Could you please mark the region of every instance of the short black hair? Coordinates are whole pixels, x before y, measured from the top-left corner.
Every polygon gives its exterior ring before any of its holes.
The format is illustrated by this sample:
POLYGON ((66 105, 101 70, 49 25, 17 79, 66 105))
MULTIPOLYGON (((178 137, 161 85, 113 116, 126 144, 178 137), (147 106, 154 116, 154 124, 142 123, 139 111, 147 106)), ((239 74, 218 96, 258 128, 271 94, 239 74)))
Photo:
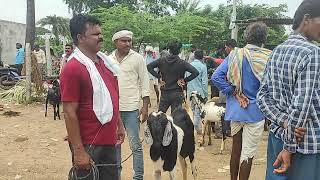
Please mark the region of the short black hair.
POLYGON ((22 44, 20 43, 16 43, 16 46, 19 46, 19 48, 22 48, 22 44))
POLYGON ((38 44, 37 44, 33 46, 35 47, 33 48, 40 48, 38 44))
POLYGON ((299 27, 302 22, 304 18, 304 16, 308 14, 311 18, 319 17, 320 15, 320 1, 318 0, 304 0, 300 5, 296 11, 293 20, 293 24, 292 29, 295 30, 299 27))
POLYGON ((69 25, 71 36, 73 40, 74 44, 78 45, 78 40, 77 35, 79 34, 83 34, 87 31, 86 26, 88 24, 91 26, 97 25, 101 26, 101 21, 97 18, 96 17, 82 14, 77 14, 79 15, 75 15, 70 21, 70 25, 69 25))
POLYGON ((178 55, 180 52, 181 47, 182 49, 182 43, 181 43, 177 41, 174 41, 168 44, 168 46, 169 52, 173 55, 178 55))
POLYGON ((220 48, 216 50, 216 54, 215 57, 218 58, 224 58, 226 53, 224 48, 220 48))
POLYGON ((195 59, 201 60, 201 58, 202 60, 204 55, 203 50, 199 49, 198 49, 194 52, 194 55, 195 59))
POLYGON ((229 40, 225 42, 225 45, 229 47, 233 48, 237 47, 237 41, 234 39, 229 39, 229 40))
POLYGON ((261 22, 254 22, 256 23, 251 23, 246 29, 244 33, 244 37, 247 43, 255 45, 260 46, 260 45, 265 43, 267 39, 267 26, 265 23, 261 22))
POLYGON ((65 47, 68 46, 72 48, 73 50, 73 45, 71 44, 66 44, 65 47))

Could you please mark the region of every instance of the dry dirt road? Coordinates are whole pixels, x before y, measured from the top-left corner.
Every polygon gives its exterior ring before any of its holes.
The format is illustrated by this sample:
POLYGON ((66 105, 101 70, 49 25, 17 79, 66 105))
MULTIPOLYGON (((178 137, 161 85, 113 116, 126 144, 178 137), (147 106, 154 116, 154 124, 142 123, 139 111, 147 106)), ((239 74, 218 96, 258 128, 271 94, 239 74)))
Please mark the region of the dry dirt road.
MULTIPOLYGON (((67 143, 62 139, 66 134, 64 119, 53 121, 53 112, 51 107, 49 110, 48 117, 44 118, 44 105, 40 104, 25 106, 19 105, 5 105, 6 111, 9 106, 11 110, 21 112, 20 116, 14 117, 7 117, 2 115, 3 111, 0 111, 0 179, 5 180, 19 179, 28 180, 66 180, 71 163, 71 158, 67 143)), ((198 168, 199 180, 226 180, 230 179, 228 167, 229 163, 231 148, 231 138, 226 140, 226 148, 222 155, 218 154, 219 150, 219 140, 214 140, 212 146, 207 146, 201 151, 196 151, 196 160, 198 168)), ((250 180, 263 180, 265 175, 267 133, 264 133, 262 142, 259 145, 259 150, 255 158, 250 180)), ((152 163, 149 157, 149 152, 148 148, 144 143, 145 180, 152 180, 152 163)), ((132 158, 131 158, 123 164, 122 180, 132 180, 132 158)), ((131 153, 127 141, 123 144, 122 153, 124 159, 131 153)), ((181 171, 178 165, 177 175, 177 179, 180 179, 181 171)), ((190 167, 187 174, 191 180, 190 167)), ((165 172, 164 179, 168 179, 168 176, 165 172)))

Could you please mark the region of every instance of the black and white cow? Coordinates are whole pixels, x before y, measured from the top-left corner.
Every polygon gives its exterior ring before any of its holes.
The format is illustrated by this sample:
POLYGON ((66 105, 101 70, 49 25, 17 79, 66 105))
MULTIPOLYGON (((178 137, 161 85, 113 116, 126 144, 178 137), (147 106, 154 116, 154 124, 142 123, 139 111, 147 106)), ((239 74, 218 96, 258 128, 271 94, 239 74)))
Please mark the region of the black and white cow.
POLYGON ((145 142, 152 147, 150 147, 150 157, 154 164, 154 180, 161 180, 161 172, 169 172, 170 180, 175 180, 175 175, 177 160, 178 158, 180 163, 182 171, 183 176, 183 180, 187 180, 187 167, 186 158, 189 157, 193 178, 197 180, 197 170, 195 164, 194 158, 195 148, 194 127, 192 121, 184 108, 178 108, 172 113, 172 117, 162 112, 154 112, 149 115, 144 131, 145 137, 145 142))

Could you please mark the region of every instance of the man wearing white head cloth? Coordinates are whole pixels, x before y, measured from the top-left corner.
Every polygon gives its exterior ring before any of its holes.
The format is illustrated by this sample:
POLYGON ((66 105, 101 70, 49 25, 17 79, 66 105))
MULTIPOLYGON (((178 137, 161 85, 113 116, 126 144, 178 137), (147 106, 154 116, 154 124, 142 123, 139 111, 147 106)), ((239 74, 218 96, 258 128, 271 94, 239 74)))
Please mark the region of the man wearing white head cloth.
POLYGON ((149 96, 149 78, 145 63, 143 56, 132 50, 132 40, 133 32, 126 30, 122 30, 117 32, 113 35, 112 39, 116 46, 116 50, 108 57, 112 58, 115 61, 119 63, 121 71, 118 77, 120 97, 120 115, 123 122, 129 139, 130 147, 132 151, 133 155, 133 168, 134 172, 133 179, 138 180, 143 179, 144 170, 143 157, 143 151, 139 136, 140 123, 144 123, 148 115, 148 106, 150 101, 149 96), (142 97, 143 103, 142 107, 139 112, 141 96, 142 97))

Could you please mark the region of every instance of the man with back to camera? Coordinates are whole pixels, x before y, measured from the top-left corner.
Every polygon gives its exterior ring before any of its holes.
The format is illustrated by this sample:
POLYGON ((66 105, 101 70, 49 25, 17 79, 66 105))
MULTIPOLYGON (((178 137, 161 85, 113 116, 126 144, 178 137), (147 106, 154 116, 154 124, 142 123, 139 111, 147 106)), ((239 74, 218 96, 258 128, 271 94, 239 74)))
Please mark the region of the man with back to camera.
POLYGON ((311 41, 320 41, 320 1, 316 0, 305 0, 300 5, 296 11, 294 16, 293 27, 294 33, 289 36, 287 40, 275 48, 266 67, 263 80, 257 98, 257 103, 264 114, 271 122, 268 142, 266 180, 299 180, 303 179, 310 180, 318 180, 320 168, 320 120, 319 118, 320 100, 319 96, 320 92, 319 86, 320 70, 320 48, 311 41))

